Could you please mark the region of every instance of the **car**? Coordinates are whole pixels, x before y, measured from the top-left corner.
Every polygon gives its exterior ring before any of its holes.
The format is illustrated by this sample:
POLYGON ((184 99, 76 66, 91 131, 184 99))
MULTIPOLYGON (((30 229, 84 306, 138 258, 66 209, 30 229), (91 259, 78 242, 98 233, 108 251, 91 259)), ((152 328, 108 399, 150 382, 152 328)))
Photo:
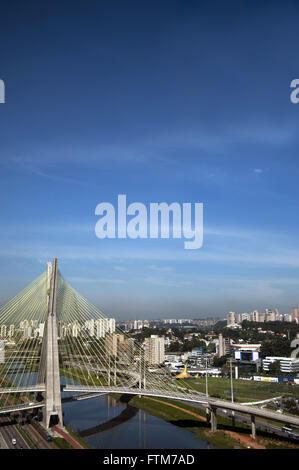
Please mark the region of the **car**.
POLYGON ((15 445, 16 445, 16 440, 14 437, 12 440, 12 444, 15 445))

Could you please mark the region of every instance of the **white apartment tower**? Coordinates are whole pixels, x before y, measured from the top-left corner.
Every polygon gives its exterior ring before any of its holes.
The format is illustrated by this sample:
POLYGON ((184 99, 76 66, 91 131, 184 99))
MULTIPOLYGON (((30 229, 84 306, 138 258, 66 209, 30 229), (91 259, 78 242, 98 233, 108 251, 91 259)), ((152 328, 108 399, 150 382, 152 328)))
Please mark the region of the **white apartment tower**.
POLYGON ((164 336, 151 335, 151 337, 145 339, 144 343, 145 349, 145 360, 149 362, 149 364, 160 364, 164 362, 165 358, 165 353, 164 336))

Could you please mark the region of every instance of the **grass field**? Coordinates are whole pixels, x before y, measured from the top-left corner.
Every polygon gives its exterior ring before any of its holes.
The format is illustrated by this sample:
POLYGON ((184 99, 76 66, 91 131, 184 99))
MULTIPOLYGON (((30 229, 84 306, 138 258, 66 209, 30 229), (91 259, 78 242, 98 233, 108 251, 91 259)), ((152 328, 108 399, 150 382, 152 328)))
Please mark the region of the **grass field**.
MULTIPOLYGON (((279 383, 260 382, 236 379, 233 380, 234 401, 241 402, 246 402, 263 400, 279 396, 287 396, 295 398, 299 398, 299 385, 291 385, 279 383)), ((208 378, 208 394, 215 397, 230 400, 231 398, 231 387, 229 378, 212 378, 208 378)), ((194 378, 181 381, 180 380, 174 381, 177 385, 205 393, 206 391, 206 378, 192 379, 194 378)))

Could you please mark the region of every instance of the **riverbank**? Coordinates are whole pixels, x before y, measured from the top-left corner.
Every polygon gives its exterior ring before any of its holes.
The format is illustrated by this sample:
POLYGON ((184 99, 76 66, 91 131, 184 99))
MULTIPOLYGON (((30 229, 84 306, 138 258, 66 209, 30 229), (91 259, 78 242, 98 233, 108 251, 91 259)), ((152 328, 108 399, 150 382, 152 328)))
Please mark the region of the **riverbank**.
POLYGON ((238 423, 233 427, 230 419, 217 415, 218 430, 215 434, 210 431, 210 425, 207 423, 205 411, 187 404, 181 404, 180 402, 166 399, 157 399, 149 397, 140 398, 134 395, 129 402, 130 406, 139 408, 159 418, 190 431, 194 432, 194 437, 204 440, 213 445, 213 447, 220 449, 250 448, 257 449, 273 449, 277 448, 290 449, 299 449, 299 444, 291 443, 286 439, 274 438, 268 433, 262 431, 258 431, 258 435, 256 440, 252 440, 250 427, 242 423, 238 423))

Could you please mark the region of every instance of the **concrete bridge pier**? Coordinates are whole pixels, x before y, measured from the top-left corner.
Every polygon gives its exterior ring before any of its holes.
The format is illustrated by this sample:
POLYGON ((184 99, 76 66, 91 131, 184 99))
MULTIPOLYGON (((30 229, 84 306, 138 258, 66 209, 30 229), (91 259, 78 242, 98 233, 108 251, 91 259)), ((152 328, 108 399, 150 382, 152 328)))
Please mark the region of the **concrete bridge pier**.
POLYGON ((206 420, 207 424, 210 424, 210 411, 209 407, 206 407, 206 420))
POLYGON ((210 407, 210 411, 211 417, 210 416, 211 428, 211 432, 213 432, 213 433, 217 431, 217 416, 216 412, 217 408, 215 407, 210 407))
POLYGON ((253 415, 251 415, 251 421, 252 433, 252 437, 255 441, 256 437, 256 431, 255 416, 253 415))

